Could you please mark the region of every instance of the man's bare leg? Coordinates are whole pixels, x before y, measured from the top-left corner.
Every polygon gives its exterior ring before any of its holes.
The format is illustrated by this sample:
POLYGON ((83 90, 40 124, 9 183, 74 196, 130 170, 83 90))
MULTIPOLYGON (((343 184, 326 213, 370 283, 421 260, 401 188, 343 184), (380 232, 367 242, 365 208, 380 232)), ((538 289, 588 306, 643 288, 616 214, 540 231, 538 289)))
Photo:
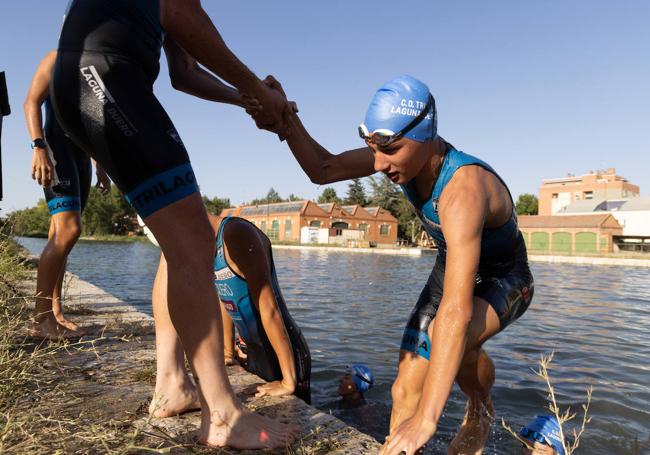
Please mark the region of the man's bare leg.
POLYGON ((150 228, 160 245, 168 264, 168 306, 171 320, 180 338, 188 359, 199 378, 202 418, 199 439, 203 444, 214 446, 229 446, 239 448, 278 448, 291 443, 295 438, 297 430, 279 422, 247 411, 235 397, 228 380, 224 363, 221 319, 216 292, 213 282, 213 265, 215 245, 215 236, 199 194, 195 193, 159 210, 145 219, 146 225, 150 228))
POLYGON ((197 388, 187 373, 185 366, 183 348, 170 318, 167 302, 167 264, 162 254, 154 283, 152 298, 156 337, 156 383, 153 397, 149 407, 149 412, 155 416, 161 418, 177 415, 192 409, 200 409, 201 405, 198 394, 197 388))
POLYGON ((81 336, 83 332, 70 329, 58 323, 53 310, 53 297, 60 280, 63 269, 69 253, 80 235, 80 212, 62 212, 52 216, 48 236, 48 242, 41 255, 38 270, 34 317, 34 322, 30 329, 30 335, 48 339, 53 339, 70 336, 81 336))
POLYGON ((62 301, 63 297, 63 284, 67 267, 67 257, 62 267, 57 284, 52 297, 52 307, 53 313, 58 323, 71 331, 83 334, 84 332, 77 324, 67 319, 64 314, 62 301))
POLYGON ((495 380, 495 372, 494 365, 488 355, 481 347, 484 342, 498 332, 500 325, 496 312, 485 300, 475 297, 474 306, 474 316, 470 325, 467 348, 458 374, 456 378, 457 383, 468 398, 466 414, 458 432, 448 448, 448 455, 481 455, 489 435, 491 423, 494 417, 494 410, 490 394, 491 389, 495 380))

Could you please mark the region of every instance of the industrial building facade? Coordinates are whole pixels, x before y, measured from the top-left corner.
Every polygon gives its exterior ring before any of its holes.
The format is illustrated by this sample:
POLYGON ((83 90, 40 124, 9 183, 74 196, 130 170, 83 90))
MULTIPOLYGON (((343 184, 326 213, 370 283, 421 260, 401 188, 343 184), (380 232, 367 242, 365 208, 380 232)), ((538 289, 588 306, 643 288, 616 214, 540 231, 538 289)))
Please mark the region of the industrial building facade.
POLYGON ((570 175, 564 178, 544 180, 539 190, 539 216, 520 216, 519 225, 531 253, 567 254, 606 253, 621 251, 650 252, 650 197, 639 197, 640 190, 638 186, 630 183, 626 178, 616 175, 615 169, 611 168, 604 171, 593 172, 579 177, 570 175))
POLYGON ((336 244, 337 238, 344 238, 349 231, 360 231, 359 235, 355 237, 370 245, 396 245, 398 224, 396 219, 387 210, 377 207, 362 207, 357 205, 343 206, 335 203, 323 204, 318 204, 312 201, 304 200, 290 202, 266 204, 253 206, 242 206, 223 210, 222 216, 236 216, 246 219, 254 224, 269 236, 271 240, 300 243, 302 229, 306 227, 317 229, 328 229, 329 238, 336 244))
POLYGON ((580 176, 569 175, 563 178, 549 179, 544 179, 539 190, 539 215, 543 216, 556 214, 565 207, 576 201, 583 200, 600 199, 608 200, 627 199, 639 197, 640 191, 639 186, 629 183, 626 178, 617 175, 614 167, 606 170, 593 172, 580 176))

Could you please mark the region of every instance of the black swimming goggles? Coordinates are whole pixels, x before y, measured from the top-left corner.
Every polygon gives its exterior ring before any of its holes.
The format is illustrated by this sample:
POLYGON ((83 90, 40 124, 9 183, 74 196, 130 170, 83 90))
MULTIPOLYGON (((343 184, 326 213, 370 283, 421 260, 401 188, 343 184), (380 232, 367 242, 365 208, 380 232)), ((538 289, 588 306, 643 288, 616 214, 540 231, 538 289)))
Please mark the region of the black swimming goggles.
POLYGON ((373 132, 369 132, 365 124, 359 125, 358 130, 359 136, 365 141, 383 147, 387 146, 398 140, 418 125, 428 114, 434 102, 433 97, 430 93, 427 102, 424 108, 418 115, 401 130, 397 133, 387 129, 378 129, 373 132))
POLYGON ((548 441, 545 435, 536 431, 531 430, 527 427, 523 427, 520 432, 520 435, 530 440, 541 443, 548 446, 552 446, 548 441))

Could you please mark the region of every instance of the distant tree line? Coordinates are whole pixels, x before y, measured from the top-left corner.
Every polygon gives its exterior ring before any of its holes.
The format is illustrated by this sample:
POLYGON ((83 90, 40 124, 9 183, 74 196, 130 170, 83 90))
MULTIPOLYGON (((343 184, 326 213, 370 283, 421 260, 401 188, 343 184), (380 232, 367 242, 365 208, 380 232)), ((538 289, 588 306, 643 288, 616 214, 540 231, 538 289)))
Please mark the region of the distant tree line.
MULTIPOLYGON (((369 177, 365 179, 366 184, 359 178, 350 181, 344 198, 340 198, 333 187, 325 187, 317 199, 318 203, 337 203, 342 205, 377 206, 389 211, 398 221, 398 238, 414 244, 422 231, 420 223, 402 191, 385 175, 369 177)), ((82 218, 82 236, 106 235, 126 235, 134 233, 140 233, 134 209, 128 204, 119 190, 114 185, 108 195, 101 195, 96 188, 92 187, 82 218)), ((12 212, 6 220, 13 228, 16 235, 35 236, 47 236, 50 216, 44 199, 40 199, 36 206, 12 212)), ((531 194, 521 194, 516 203, 516 212, 520 215, 536 215, 538 211, 538 201, 536 196, 531 194)), ((283 199, 274 188, 270 188, 265 197, 253 199, 248 205, 261 205, 270 203, 287 202, 304 199, 292 194, 283 199)), ((230 198, 208 197, 203 195, 203 201, 208 212, 217 215, 224 209, 231 207, 230 198)))
MULTIPOLYGON (((92 187, 82 216, 82 235, 86 236, 105 235, 125 235, 139 231, 135 210, 126 201, 120 191, 113 185, 109 194, 105 195, 100 194, 96 188, 92 187)), ((15 211, 9 214, 7 221, 13 228, 15 234, 29 236, 47 236, 49 227, 50 216, 45 199, 40 198, 35 207, 15 211)))

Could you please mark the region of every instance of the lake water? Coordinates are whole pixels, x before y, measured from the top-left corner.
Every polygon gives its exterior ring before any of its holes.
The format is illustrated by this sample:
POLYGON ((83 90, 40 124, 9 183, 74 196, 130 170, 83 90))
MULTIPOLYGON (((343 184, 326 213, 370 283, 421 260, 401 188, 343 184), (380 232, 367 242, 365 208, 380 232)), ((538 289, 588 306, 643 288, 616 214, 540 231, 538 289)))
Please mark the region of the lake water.
MULTIPOLYGON (((577 454, 609 455, 650 454, 650 270, 643 268, 535 263, 531 265, 536 282, 535 297, 529 310, 520 320, 485 345, 496 364, 497 378, 493 394, 498 420, 503 417, 517 430, 535 415, 545 413, 546 393, 544 384, 531 372, 541 354, 556 351, 551 373, 560 405, 580 411, 588 384, 594 387, 591 409, 592 419, 577 454)), ((302 250, 273 250, 279 279, 289 309, 304 333, 312 353, 313 402, 315 406, 333 412, 380 439, 385 435, 390 409, 390 388, 395 375, 401 334, 412 307, 433 266, 434 256, 410 257, 302 250), (336 393, 338 381, 346 365, 355 362, 371 365, 376 377, 376 386, 366 393, 366 408, 348 411, 337 410, 336 393)), ((149 313, 151 288, 160 250, 148 243, 82 242, 75 247, 69 259, 69 271, 149 313)), ((435 437, 428 445, 427 454, 444 453, 463 416, 465 401, 461 392, 455 387, 435 437)), ((512 454, 519 445, 495 422, 485 454, 512 454)), ((33 254, 39 254, 44 245, 44 239, 19 239, 33 254)))

